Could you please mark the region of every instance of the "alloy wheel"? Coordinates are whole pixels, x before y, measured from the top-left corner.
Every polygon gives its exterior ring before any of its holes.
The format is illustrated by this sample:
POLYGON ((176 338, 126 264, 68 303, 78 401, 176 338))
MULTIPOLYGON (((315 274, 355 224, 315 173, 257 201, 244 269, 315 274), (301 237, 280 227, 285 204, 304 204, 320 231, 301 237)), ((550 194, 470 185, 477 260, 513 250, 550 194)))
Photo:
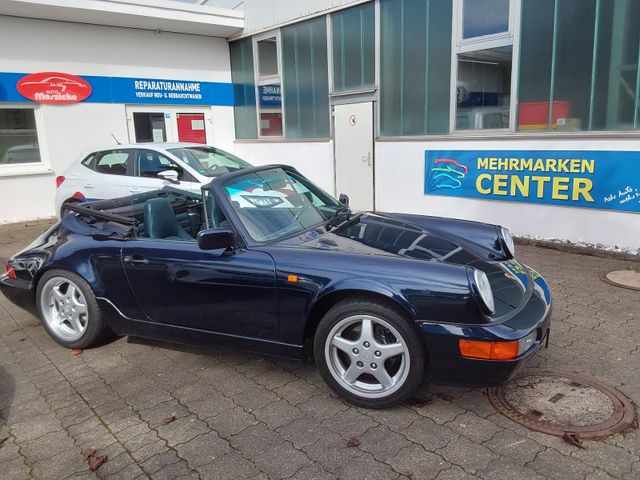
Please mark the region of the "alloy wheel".
POLYGON ((45 284, 42 290, 41 296, 42 314, 49 329, 55 336, 65 341, 75 341, 82 337, 86 330, 89 319, 87 303, 82 291, 75 283, 64 277, 52 277, 45 284))

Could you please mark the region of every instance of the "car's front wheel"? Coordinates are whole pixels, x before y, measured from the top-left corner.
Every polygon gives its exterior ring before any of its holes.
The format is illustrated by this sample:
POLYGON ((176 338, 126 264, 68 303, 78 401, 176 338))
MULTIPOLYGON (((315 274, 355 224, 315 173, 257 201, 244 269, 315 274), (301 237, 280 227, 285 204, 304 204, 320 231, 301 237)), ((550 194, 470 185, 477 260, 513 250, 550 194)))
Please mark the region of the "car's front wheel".
POLYGON ((370 408, 383 408, 399 403, 411 397, 421 384, 424 375, 426 352, 415 328, 400 312, 381 303, 367 300, 353 300, 339 303, 329 310, 319 324, 314 341, 314 352, 316 363, 324 379, 333 390, 354 404, 370 408))
POLYGON ((95 296, 86 281, 74 273, 60 270, 52 270, 45 273, 38 283, 36 294, 36 300, 38 312, 43 325, 52 338, 62 345, 68 348, 86 348, 94 345, 105 338, 110 334, 110 330, 103 318, 103 315, 97 303, 95 296))

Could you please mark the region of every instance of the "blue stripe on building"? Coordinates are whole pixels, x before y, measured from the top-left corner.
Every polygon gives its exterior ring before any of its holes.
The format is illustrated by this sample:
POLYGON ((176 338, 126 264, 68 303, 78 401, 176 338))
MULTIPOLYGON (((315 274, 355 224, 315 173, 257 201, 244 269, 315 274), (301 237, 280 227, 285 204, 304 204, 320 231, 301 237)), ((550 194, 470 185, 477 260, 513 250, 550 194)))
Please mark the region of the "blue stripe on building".
MULTIPOLYGON (((89 76, 80 76, 92 86, 92 94, 83 102, 96 103, 157 104, 179 104, 229 106, 234 106, 233 87, 232 83, 166 79, 154 78, 140 78, 89 76)), ((28 73, 10 73, 0 72, 0 102, 31 102, 17 91, 16 83, 28 73)))

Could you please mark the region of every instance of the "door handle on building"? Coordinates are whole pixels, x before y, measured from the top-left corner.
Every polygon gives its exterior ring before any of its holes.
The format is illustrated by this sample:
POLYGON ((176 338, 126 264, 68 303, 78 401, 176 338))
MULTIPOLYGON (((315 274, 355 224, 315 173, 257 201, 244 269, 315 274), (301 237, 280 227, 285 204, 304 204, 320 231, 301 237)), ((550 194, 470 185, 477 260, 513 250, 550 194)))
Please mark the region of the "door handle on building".
POLYGON ((362 163, 366 163, 369 167, 370 166, 372 165, 371 160, 371 152, 368 152, 367 155, 362 155, 361 157, 361 161, 362 163))

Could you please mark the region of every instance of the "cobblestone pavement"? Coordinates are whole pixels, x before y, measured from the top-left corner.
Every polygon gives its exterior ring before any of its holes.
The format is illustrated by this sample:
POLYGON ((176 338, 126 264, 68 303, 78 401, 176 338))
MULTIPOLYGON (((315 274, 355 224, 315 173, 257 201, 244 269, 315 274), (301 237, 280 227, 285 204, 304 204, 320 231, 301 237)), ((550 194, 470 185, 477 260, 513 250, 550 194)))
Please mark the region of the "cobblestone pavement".
MULTIPOLYGON (((542 478, 573 479, 640 478, 640 435, 635 431, 600 441, 585 441, 586 450, 577 448, 555 437, 529 431, 495 412, 482 389, 427 388, 420 394, 428 401, 377 411, 348 406, 329 391, 313 366, 218 348, 208 350, 157 344, 124 338, 75 356, 52 341, 34 317, 16 308, 0 295, 0 439, 8 437, 0 451, 0 477, 4 479, 38 478, 175 479, 315 478, 374 479, 416 478, 459 479, 525 479, 542 478), (94 474, 80 451, 91 447, 109 458, 94 474)), ((609 269, 630 267, 632 263, 520 246, 518 257, 547 276, 555 296, 555 314, 550 349, 541 351, 531 366, 570 370, 590 374, 618 388, 640 403, 640 294, 603 283, 597 275, 609 269)), ((42 224, 27 226, 0 227, 0 258, 30 242, 42 224)))

